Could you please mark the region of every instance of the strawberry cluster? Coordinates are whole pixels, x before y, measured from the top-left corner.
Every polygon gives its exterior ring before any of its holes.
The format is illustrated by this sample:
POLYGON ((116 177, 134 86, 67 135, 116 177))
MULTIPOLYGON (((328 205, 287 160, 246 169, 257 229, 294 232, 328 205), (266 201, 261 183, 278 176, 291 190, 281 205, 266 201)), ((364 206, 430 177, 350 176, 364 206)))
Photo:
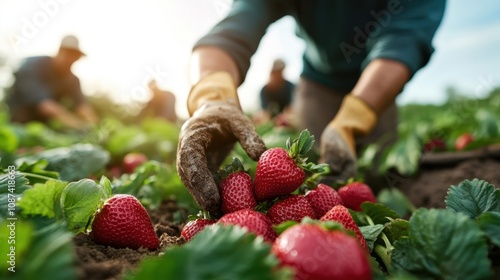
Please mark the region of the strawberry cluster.
MULTIPOLYGON (((342 255, 344 251, 363 259, 364 268, 360 279, 368 279, 365 272, 370 271, 367 259, 368 247, 363 236, 347 208, 357 211, 361 211, 361 204, 366 201, 375 202, 375 197, 368 185, 358 182, 350 183, 336 190, 326 184, 314 184, 314 188, 300 187, 305 185, 307 175, 318 173, 324 173, 326 166, 306 163, 305 155, 312 147, 314 139, 307 130, 302 132, 296 140, 287 143, 287 149, 279 148, 272 148, 263 153, 258 161, 254 179, 244 170, 242 164, 237 159, 219 172, 218 179, 221 198, 221 210, 224 214, 219 220, 201 219, 193 220, 186 224, 181 233, 184 239, 188 241, 207 226, 215 223, 228 224, 240 226, 269 242, 273 245, 273 251, 283 264, 294 266, 298 276, 301 272, 301 265, 299 259, 291 257, 287 252, 302 250, 312 253, 311 249, 307 249, 302 243, 295 240, 289 231, 297 231, 302 233, 314 242, 320 242, 322 237, 326 239, 324 245, 338 239, 343 249, 335 253, 342 255), (344 228, 354 233, 354 238, 342 231, 330 231, 317 225, 296 225, 287 229, 279 237, 274 227, 287 221, 294 221, 299 222, 307 217, 314 220, 325 221, 334 221, 341 224, 344 228), (297 244, 298 248, 291 248, 289 244, 297 244)), ((333 247, 340 247, 334 241, 333 247)), ((358 279, 352 274, 350 279, 358 279)), ((329 263, 324 263, 325 267, 329 267, 329 263)), ((301 257, 308 257, 306 253, 301 257)), ((328 277, 332 275, 327 272, 328 277)))

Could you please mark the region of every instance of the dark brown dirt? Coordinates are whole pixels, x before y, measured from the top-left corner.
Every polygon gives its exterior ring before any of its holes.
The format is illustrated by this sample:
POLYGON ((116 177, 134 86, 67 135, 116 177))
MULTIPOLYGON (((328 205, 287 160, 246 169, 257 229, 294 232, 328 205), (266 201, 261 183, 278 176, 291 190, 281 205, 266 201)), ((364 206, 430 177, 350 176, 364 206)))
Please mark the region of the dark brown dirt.
POLYGON ((448 188, 452 185, 456 185, 466 179, 471 180, 475 178, 485 180, 499 188, 500 188, 500 159, 486 158, 488 159, 475 159, 462 162, 455 165, 443 166, 435 166, 431 167, 421 166, 418 176, 410 178, 396 177, 388 180, 393 186, 401 189, 409 198, 416 207, 437 208, 445 208, 444 202, 448 188))
POLYGON ((122 279, 130 270, 135 268, 140 261, 147 257, 157 256, 168 247, 183 244, 184 240, 179 235, 184 224, 174 223, 174 215, 186 216, 186 212, 182 209, 178 208, 175 201, 165 201, 159 208, 149 212, 152 221, 155 226, 155 231, 161 242, 160 247, 154 251, 150 251, 146 249, 135 250, 127 248, 119 249, 107 246, 95 244, 90 236, 82 233, 75 236, 74 239, 76 251, 78 279, 92 280, 111 279, 122 279))

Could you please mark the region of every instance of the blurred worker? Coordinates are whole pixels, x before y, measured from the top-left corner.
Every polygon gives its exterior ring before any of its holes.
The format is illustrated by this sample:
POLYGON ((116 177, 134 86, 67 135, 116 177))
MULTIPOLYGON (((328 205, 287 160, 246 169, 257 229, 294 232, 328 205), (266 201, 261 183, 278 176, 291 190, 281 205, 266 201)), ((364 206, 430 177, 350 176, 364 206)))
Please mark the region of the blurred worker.
POLYGON ((176 98, 174 94, 168 91, 163 90, 159 88, 155 80, 151 80, 148 86, 150 90, 152 95, 150 100, 143 109, 140 114, 140 119, 147 117, 161 118, 176 124, 177 118, 175 107, 176 98))
POLYGON ((293 84, 284 78, 283 73, 285 66, 285 62, 280 59, 276 59, 273 64, 268 83, 263 87, 260 93, 261 108, 269 114, 271 118, 272 118, 283 112, 287 107, 291 105, 292 97, 292 93, 294 88, 293 84))
POLYGON ((75 36, 69 35, 63 38, 58 52, 55 57, 44 56, 30 57, 25 60, 15 74, 15 82, 8 92, 6 103, 10 108, 11 120, 15 122, 24 123, 32 121, 48 122, 54 120, 59 122, 66 127, 80 129, 97 122, 98 120, 94 111, 86 101, 82 92, 79 80, 71 71, 71 65, 85 55, 80 49, 78 40, 75 36))
POLYGON ((235 0, 228 15, 195 45, 192 58, 192 86, 188 101, 188 109, 191 116, 182 128, 178 149, 177 166, 181 179, 202 208, 211 211, 219 209, 220 199, 217 187, 209 171, 217 169, 235 142, 239 142, 252 159, 257 160, 266 148, 251 122, 242 112, 236 89, 244 80, 250 65, 250 61, 269 25, 287 14, 293 16, 298 24, 297 31, 299 36, 305 40, 306 46, 303 58, 303 71, 294 97, 296 106, 294 112, 302 123, 302 128, 308 128, 320 143, 321 161, 329 164, 335 179, 346 179, 355 175, 358 145, 373 142, 387 134, 396 135, 397 121, 395 99, 404 86, 419 69, 426 65, 433 51, 431 41, 444 13, 445 0, 424 0, 418 1, 402 0, 352 1, 347 0, 329 1, 235 0))

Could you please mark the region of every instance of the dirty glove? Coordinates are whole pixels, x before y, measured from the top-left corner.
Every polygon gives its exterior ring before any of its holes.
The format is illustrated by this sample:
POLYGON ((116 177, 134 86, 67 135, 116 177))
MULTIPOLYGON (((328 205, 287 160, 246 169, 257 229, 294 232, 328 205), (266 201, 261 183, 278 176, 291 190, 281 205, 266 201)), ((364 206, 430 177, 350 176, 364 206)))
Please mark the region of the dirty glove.
POLYGON ((216 172, 223 161, 233 147, 236 141, 240 142, 243 148, 252 159, 257 160, 266 149, 264 143, 258 135, 251 120, 244 115, 240 107, 234 83, 230 75, 225 72, 216 72, 202 78, 192 89, 188 98, 188 108, 191 118, 182 126, 177 153, 177 169, 182 181, 201 208, 213 213, 219 212, 220 200, 219 191, 211 172, 216 172))
POLYGON ((373 128, 377 121, 377 116, 374 110, 364 101, 358 97, 351 95, 347 95, 344 99, 340 108, 334 119, 330 122, 321 135, 321 156, 320 161, 329 164, 331 171, 331 177, 326 180, 330 184, 333 179, 337 181, 344 181, 356 175, 356 150, 355 141, 356 137, 363 136, 369 133, 373 128))

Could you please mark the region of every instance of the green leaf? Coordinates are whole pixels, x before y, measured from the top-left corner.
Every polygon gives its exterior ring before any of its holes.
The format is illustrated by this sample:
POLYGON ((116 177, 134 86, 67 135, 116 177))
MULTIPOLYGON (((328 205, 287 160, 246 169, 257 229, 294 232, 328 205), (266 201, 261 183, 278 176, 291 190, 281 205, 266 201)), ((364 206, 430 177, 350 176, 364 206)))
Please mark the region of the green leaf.
POLYGON ((399 239, 394 244, 395 249, 392 253, 392 264, 395 269, 411 273, 422 279, 489 279, 492 275, 487 247, 483 234, 475 222, 466 215, 446 209, 420 209, 414 213, 409 222, 409 237, 399 239))
POLYGON ((451 209, 457 212, 461 212, 467 214, 473 219, 485 212, 491 211, 500 212, 500 190, 495 189, 495 186, 483 180, 474 179, 473 181, 465 180, 456 186, 452 186, 448 191, 445 201, 447 208, 451 209))
MULTIPOLYGON (((23 230, 23 232, 16 241, 16 247, 26 248, 23 254, 17 254, 16 263, 16 273, 10 273, 8 278, 1 277, 3 279, 17 279, 22 280, 26 279, 53 280, 69 280, 77 278, 75 266, 74 248, 72 241, 72 234, 66 230, 64 224, 50 220, 45 220, 30 219, 26 223, 19 224, 19 230, 23 230)), ((7 270, 1 270, 0 277, 2 273, 7 270)), ((18 225, 16 222, 16 230, 18 225)))
POLYGON ((10 250, 11 245, 15 247, 15 253, 17 257, 22 256, 28 251, 31 244, 31 239, 33 232, 33 225, 29 222, 19 219, 12 224, 12 221, 6 220, 0 223, 0 244, 3 244, 0 247, 0 271, 7 271, 7 268, 10 266, 8 262, 10 257, 6 254, 11 254, 10 250), (7 238, 10 236, 11 228, 15 230, 15 236, 11 239, 7 238))
POLYGON ((103 188, 104 198, 105 199, 110 198, 112 195, 112 190, 113 186, 111 182, 107 177, 103 176, 102 176, 99 182, 99 185, 103 188))
POLYGON ((500 247, 500 213, 496 212, 485 212, 480 215, 475 219, 481 229, 485 234, 488 239, 496 246, 500 247))
POLYGON ((90 179, 82 179, 82 180, 68 184, 66 188, 63 190, 60 201, 64 216, 70 230, 76 233, 83 231, 89 220, 100 204, 106 196, 106 192, 103 187, 102 187, 90 179))
POLYGON ((44 159, 36 159, 28 161, 23 161, 21 165, 17 167, 17 171, 24 173, 29 180, 31 185, 38 183, 44 183, 50 179, 59 179, 59 175, 58 172, 45 170, 48 165, 48 161, 44 159))
POLYGON ((380 191, 377 196, 377 201, 382 204, 385 205, 393 210, 401 217, 405 216, 410 212, 414 212, 415 207, 405 195, 399 190, 395 188, 387 188, 380 191))
POLYGON ((348 209, 348 210, 352 217, 358 227, 361 226, 371 225, 370 224, 368 221, 367 216, 365 213, 355 211, 351 209, 348 209))
POLYGON ((30 189, 28 182, 24 175, 15 171, 13 167, 7 171, 7 174, 0 175, 0 218, 6 218, 15 215, 20 208, 16 206, 14 211, 10 211, 9 203, 11 203, 14 198, 16 202, 20 198, 25 191, 30 189))
POLYGON ((75 144, 75 145, 68 147, 57 148, 44 151, 36 155, 20 158, 16 161, 16 165, 20 166, 24 162, 31 162, 40 159, 46 159, 49 163, 46 169, 59 172, 61 180, 72 181, 86 178, 88 175, 100 170, 109 162, 110 156, 108 152, 97 146, 89 144, 75 144))
POLYGON ((384 205, 380 203, 364 202, 363 202, 361 206, 361 207, 363 211, 362 212, 369 216, 371 219, 375 224, 384 224, 390 222, 389 218, 394 219, 400 218, 400 217, 395 211, 384 205))
POLYGON ((274 229, 277 233, 279 235, 287 229, 299 223, 295 221, 286 221, 284 222, 273 226, 274 229))
POLYGON ((277 268, 278 262, 275 256, 270 253, 270 245, 239 227, 229 226, 222 226, 217 224, 206 228, 198 234, 188 243, 181 247, 174 247, 167 250, 161 258, 145 260, 134 275, 130 275, 125 279, 155 279, 159 274, 164 279, 236 279, 242 280, 265 279, 291 279, 291 275, 282 270, 277 268))
POLYGON ((55 180, 50 180, 43 184, 38 183, 34 185, 31 189, 25 191, 23 197, 19 200, 18 205, 21 209, 24 216, 35 215, 39 215, 51 218, 55 217, 56 210, 55 209, 60 206, 60 201, 61 193, 68 183, 66 182, 55 180))
POLYGON ((12 128, 8 126, 1 126, 0 129, 0 151, 4 151, 9 153, 13 153, 16 149, 18 146, 18 140, 16 135, 12 128))
POLYGON ((382 232, 384 228, 384 226, 380 224, 375 224, 377 225, 369 226, 363 226, 359 227, 360 230, 369 248, 370 252, 373 250, 374 244, 377 239, 382 232))
POLYGON ((418 166, 420 162, 422 151, 421 147, 422 145, 420 139, 416 133, 408 135, 406 139, 397 142, 395 145, 388 149, 388 150, 384 157, 384 160, 379 169, 381 173, 386 173, 389 169, 394 168, 402 175, 412 175, 418 170, 418 166))
POLYGON ((401 219, 394 219, 396 220, 391 220, 391 222, 386 225, 383 231, 386 235, 390 242, 393 243, 398 240, 404 237, 408 237, 409 228, 409 224, 407 220, 401 219))

